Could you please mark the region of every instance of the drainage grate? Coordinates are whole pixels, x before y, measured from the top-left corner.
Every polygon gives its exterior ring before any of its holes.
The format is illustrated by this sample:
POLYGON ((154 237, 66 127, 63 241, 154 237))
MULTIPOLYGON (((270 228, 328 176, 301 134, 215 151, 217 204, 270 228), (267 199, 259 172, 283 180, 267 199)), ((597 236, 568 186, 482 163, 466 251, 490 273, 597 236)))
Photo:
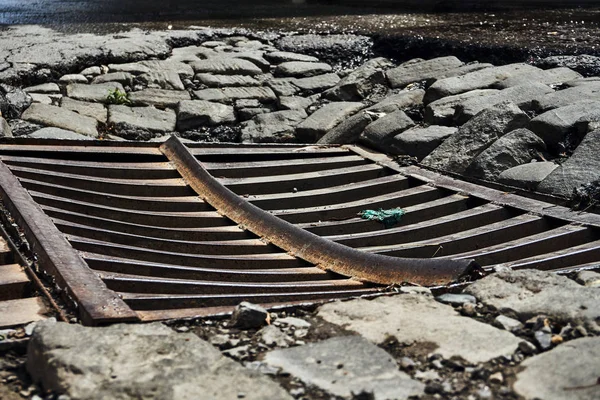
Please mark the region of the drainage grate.
POLYGON ((386 156, 355 146, 327 147, 318 146, 193 144, 186 147, 174 137, 161 146, 150 143, 10 141, 0 146, 0 174, 1 192, 5 205, 25 232, 41 265, 76 302, 84 323, 97 324, 121 321, 169 319, 226 313, 243 300, 272 306, 375 294, 388 284, 408 282, 424 285, 441 285, 472 276, 499 265, 563 271, 594 267, 600 258, 600 215, 572 212, 565 208, 445 177, 417 167, 400 167, 386 156), (386 230, 382 224, 356 217, 364 209, 401 207, 407 211, 400 224, 386 230))

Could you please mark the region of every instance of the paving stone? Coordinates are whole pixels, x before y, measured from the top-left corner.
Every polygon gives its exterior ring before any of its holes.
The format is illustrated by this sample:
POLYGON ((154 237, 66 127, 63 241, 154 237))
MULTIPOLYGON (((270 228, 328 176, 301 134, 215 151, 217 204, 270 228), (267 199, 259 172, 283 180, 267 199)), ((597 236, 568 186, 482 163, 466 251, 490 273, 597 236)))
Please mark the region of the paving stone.
POLYGON ((569 278, 545 271, 533 270, 515 270, 498 272, 474 283, 465 289, 465 292, 474 295, 481 302, 496 309, 503 314, 516 316, 521 322, 540 315, 544 315, 556 322, 569 323, 573 325, 584 325, 586 329, 596 333, 600 332, 600 308, 596 306, 600 303, 600 292, 594 288, 584 287, 569 278))
POLYGON ((88 80, 84 75, 80 74, 67 74, 63 76, 59 79, 59 83, 67 84, 70 83, 88 83, 88 80))
POLYGON ((245 143, 293 142, 296 141, 296 126, 306 119, 308 114, 303 110, 288 110, 256 115, 253 119, 242 124, 242 133, 241 140, 245 143))
POLYGON ((496 84, 497 88, 502 89, 527 84, 532 82, 536 82, 548 85, 556 85, 582 77, 580 74, 566 67, 559 67, 546 70, 533 71, 508 78, 496 84))
POLYGON ((327 99, 335 101, 352 101, 361 100, 369 96, 372 92, 376 85, 382 85, 386 84, 385 74, 384 71, 393 66, 392 62, 385 58, 378 58, 368 61, 353 71, 336 84, 336 86, 329 90, 324 94, 327 99))
POLYGON ((107 98, 111 92, 118 90, 124 93, 125 91, 122 85, 117 82, 110 82, 112 83, 93 84, 93 85, 73 83, 66 86, 66 95, 71 98, 84 101, 92 102, 107 103, 107 98))
MULTIPOLYGON (((31 98, 33 103, 39 103, 49 105, 53 105, 54 101, 52 97, 49 95, 38 93, 30 93, 31 98)), ((55 101, 59 101, 61 97, 57 97, 59 98, 55 101)), ((62 96, 60 95, 54 95, 56 99, 56 96, 62 96)))
POLYGON ((538 190, 546 193, 569 198, 572 194, 574 189, 582 185, 598 179, 597 171, 600 171, 600 158, 597 157, 600 152, 600 130, 588 133, 570 157, 543 180, 538 187, 538 190))
POLYGON ((449 304, 455 306, 461 306, 466 303, 474 304, 477 302, 475 297, 470 295, 462 294, 445 293, 445 294, 436 297, 435 299, 440 302, 444 304, 449 304))
POLYGON ((494 64, 473 62, 472 63, 463 65, 461 66, 444 71, 437 74, 433 77, 426 80, 426 86, 429 87, 438 80, 452 77, 461 76, 471 72, 473 72, 488 68, 494 67, 494 64))
POLYGON ((168 59, 169 61, 182 62, 186 63, 217 56, 217 54, 214 50, 201 46, 194 46, 187 46, 179 48, 173 48, 171 54, 171 55, 168 59))
POLYGON ((194 74, 194 71, 191 66, 186 63, 166 60, 148 60, 139 62, 140 65, 149 69, 139 73, 149 73, 155 71, 173 71, 180 75, 180 77, 185 78, 192 78, 194 74))
POLYGON ((93 66, 86 68, 81 71, 80 74, 84 76, 93 76, 100 75, 102 72, 101 68, 98 66, 93 66))
POLYGON ((407 155, 415 157, 419 160, 423 159, 442 143, 446 139, 457 132, 458 128, 433 125, 426 127, 413 127, 395 136, 389 143, 389 150, 392 154, 403 155, 407 155))
POLYGON ((510 102, 515 104, 523 109, 527 110, 531 109, 531 102, 549 93, 554 93, 553 89, 541 83, 532 83, 523 85, 511 87, 489 95, 481 97, 473 98, 464 101, 457 106, 454 118, 457 124, 461 125, 480 112, 497 104, 504 102, 510 102))
POLYGON ((203 126, 212 126, 237 122, 233 107, 222 104, 199 100, 180 101, 177 110, 177 129, 181 131, 197 128, 203 126))
POLYGON ((360 142, 364 143, 377 149, 384 151, 388 147, 391 140, 397 135, 414 126, 414 123, 401 109, 392 113, 386 115, 376 120, 367 126, 359 137, 360 142))
POLYGON ((290 52, 277 51, 265 53, 264 57, 269 61, 276 64, 280 63, 293 61, 310 62, 319 62, 318 58, 302 54, 290 52))
POLYGON ((44 83, 46 84, 42 84, 25 88, 22 90, 28 93, 60 93, 60 87, 55 83, 44 83))
POLYGON ((357 336, 340 337, 289 349, 270 351, 265 357, 265 362, 272 366, 278 367, 307 384, 316 386, 329 393, 347 399, 355 399, 360 393, 372 393, 372 400, 397 399, 407 399, 412 396, 418 396, 424 393, 424 384, 413 379, 407 374, 399 370, 393 357, 364 338, 357 336))
POLYGON ((600 107, 600 101, 579 101, 572 105, 560 107, 550 110, 532 119, 528 128, 542 138, 549 147, 553 149, 557 149, 558 145, 573 128, 580 119, 595 115, 600 107))
POLYGON ((540 69, 527 64, 517 63, 475 71, 464 75, 439 80, 429 87, 426 93, 424 100, 426 104, 441 98, 467 92, 478 89, 485 89, 490 88, 502 81, 517 75, 534 71, 538 71, 540 69))
POLYGON ((194 95, 201 100, 211 101, 223 103, 230 103, 239 99, 256 99, 264 103, 276 101, 277 97, 271 89, 267 87, 226 87, 219 89, 214 88, 212 89, 206 89, 194 91, 194 95))
POLYGON ((227 54, 233 58, 237 58, 248 61, 260 68, 262 72, 269 72, 271 68, 271 64, 265 59, 263 57, 264 51, 244 51, 240 52, 236 52, 227 54))
POLYGON ((304 78, 299 78, 294 80, 293 84, 303 91, 314 92, 318 91, 319 92, 332 87, 336 85, 340 81, 340 77, 334 73, 330 73, 304 78))
POLYGON ((346 119, 327 133, 316 142, 319 144, 347 144, 356 142, 366 127, 373 122, 375 118, 371 112, 358 112, 358 113, 346 119))
POLYGON ((324 74, 329 72, 333 69, 331 66, 325 63, 317 62, 290 61, 279 64, 274 71, 274 76, 285 77, 309 77, 324 74))
POLYGON ((600 82, 590 82, 589 84, 569 88, 550 93, 532 102, 532 108, 538 112, 544 112, 548 110, 566 106, 576 103, 582 100, 596 100, 600 101, 600 82))
POLYGON ((495 181, 501 172, 513 167, 524 164, 530 163, 533 157, 531 154, 537 152, 541 154, 546 150, 545 144, 541 138, 527 129, 521 128, 508 133, 497 140, 477 156, 465 171, 466 175, 489 181, 495 181))
POLYGON ((18 88, 7 87, 7 88, 0 87, 0 115, 6 118, 13 119, 20 118, 22 113, 30 106, 33 100, 29 94, 18 88))
POLYGON ((266 81, 266 85, 272 89, 278 96, 293 96, 297 94, 300 90, 294 83, 296 80, 296 78, 274 78, 266 81))
POLYGON ((558 167, 558 164, 551 162, 533 162, 525 164, 519 165, 508 169, 500 173, 498 177, 498 181, 507 185, 533 190, 553 171, 558 167))
POLYGON ((326 35, 310 34, 298 35, 284 36, 276 41, 277 47, 285 51, 288 51, 312 55, 319 58, 321 61, 333 63, 342 60, 351 60, 354 62, 359 62, 372 53, 373 39, 369 37, 365 36, 349 34, 330 34, 326 35))
POLYGON ((600 287, 600 273, 592 271, 582 271, 577 274, 576 282, 580 284, 588 287, 592 287, 596 288, 600 287))
POLYGON ((296 133, 297 138, 301 141, 307 143, 313 142, 319 139, 326 133, 350 116, 364 107, 363 103, 357 102, 333 102, 323 106, 308 117, 307 119, 297 126, 296 133))
POLYGON ((438 74, 442 73, 445 71, 459 67, 464 64, 459 59, 453 56, 441 57, 419 62, 413 63, 388 70, 386 74, 390 87, 395 88, 402 88, 412 83, 422 81, 433 78, 438 74))
POLYGON ((37 324, 29 345, 27 368, 34 381, 40 382, 46 390, 67 395, 73 400, 120 399, 124 400, 144 398, 151 399, 239 399, 242 392, 244 399, 268 400, 275 399, 291 399, 288 393, 270 379, 246 368, 222 356, 218 350, 192 333, 178 333, 159 323, 130 325, 123 324, 100 328, 91 328, 63 323, 44 323, 37 324))
POLYGON ((90 117, 80 115, 72 111, 55 106, 36 103, 31 105, 22 115, 22 119, 43 125, 65 129, 93 137, 97 137, 97 121, 90 117))
POLYGON ((359 334, 374 343, 382 343, 390 337, 396 338, 400 344, 433 344, 437 347, 431 351, 447 359, 456 356, 473 363, 485 362, 491 359, 505 355, 510 355, 517 349, 520 339, 507 332, 458 314, 452 306, 442 304, 430 297, 416 294, 403 294, 399 295, 382 297, 370 300, 363 299, 326 304, 319 309, 318 316, 331 323, 342 326, 359 334))
POLYGON ((308 98, 297 96, 282 96, 278 98, 279 107, 283 110, 305 110, 314 103, 315 100, 312 98, 308 98))
POLYGON ((111 82, 118 82, 124 85, 128 85, 130 86, 132 82, 134 77, 131 73, 125 72, 113 72, 111 73, 103 74, 95 77, 92 81, 92 84, 97 84, 111 82))
POLYGON ((128 97, 133 105, 150 105, 160 107, 175 107, 180 101, 191 100, 190 94, 186 91, 159 89, 145 89, 143 90, 129 93, 128 97))
POLYGON ((99 122, 106 123, 108 113, 106 108, 103 104, 87 102, 80 101, 72 99, 68 97, 63 97, 61 100, 61 107, 78 113, 78 114, 94 118, 99 122))
POLYGON ((0 137, 12 137, 12 131, 10 126, 6 120, 2 117, 0 115, 0 137))
POLYGON ((516 393, 528 400, 538 399, 549 400, 593 400, 598 398, 600 387, 597 382, 600 356, 600 337, 578 339, 563 344, 552 350, 526 360, 519 365, 523 370, 517 373, 517 379, 513 386, 516 393))
POLYGON ((395 94, 387 96, 382 100, 366 109, 368 111, 375 112, 392 113, 396 111, 420 105, 422 102, 425 91, 421 89, 414 90, 404 90, 395 94))
POLYGON ((194 62, 190 64, 196 73, 211 73, 221 75, 257 75, 262 73, 263 71, 253 63, 243 59, 223 57, 218 57, 194 62))
POLYGON ((250 76, 244 75, 217 75, 206 73, 200 73, 195 75, 195 78, 205 85, 211 88, 229 87, 250 86, 259 86, 260 82, 254 78, 250 76))
POLYGON ((52 127, 48 127, 36 131, 32 133, 27 136, 28 138, 41 139, 49 139, 72 140, 95 140, 92 137, 84 135, 68 130, 57 128, 52 127))
POLYGON ((132 62, 134 63, 110 64, 108 65, 109 71, 114 72, 125 72, 130 73, 135 75, 139 75, 144 73, 148 73, 152 72, 151 68, 142 64, 138 62, 132 62))
POLYGON ((527 115, 512 103, 501 103, 481 112, 462 126, 455 134, 451 136, 422 160, 423 165, 462 174, 476 157, 500 137, 513 130, 524 127, 529 121, 527 115))
POLYGON ((452 96, 445 97, 430 103, 425 107, 424 114, 424 122, 433 125, 447 125, 453 123, 456 108, 461 104, 472 99, 486 97, 492 94, 498 93, 499 91, 495 89, 482 89, 480 90, 475 90, 452 96))
POLYGON ((507 317, 503 315, 498 315, 494 320, 494 324, 499 327, 505 330, 512 332, 523 328, 524 326, 521 322, 515 319, 507 317))
POLYGON ((179 75, 176 71, 170 70, 166 70, 162 71, 155 71, 147 73, 140 75, 140 80, 150 87, 157 87, 162 89, 175 90, 179 90, 183 91, 185 88, 181 80, 179 75))
POLYGON ((152 107, 132 107, 121 105, 109 105, 108 110, 108 114, 109 122, 119 125, 131 126, 154 132, 170 132, 175 130, 176 126, 176 116, 174 111, 169 109, 165 110, 159 110, 152 107))

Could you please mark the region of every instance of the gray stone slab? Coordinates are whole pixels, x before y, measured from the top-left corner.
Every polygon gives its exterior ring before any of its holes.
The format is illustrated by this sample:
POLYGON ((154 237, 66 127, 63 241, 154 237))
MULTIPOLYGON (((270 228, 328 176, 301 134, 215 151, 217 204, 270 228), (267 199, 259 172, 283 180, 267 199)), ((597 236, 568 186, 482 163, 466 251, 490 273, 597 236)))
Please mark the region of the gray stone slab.
POLYGON ((521 128, 508 133, 497 140, 474 159, 465 172, 467 175, 489 181, 495 181, 502 172, 510 168, 520 165, 530 163, 533 158, 532 154, 545 152, 546 148, 544 141, 534 133, 527 129, 521 128))
POLYGON ((581 86, 572 87, 554 92, 546 95, 532 102, 532 108, 538 112, 544 112, 551 109, 567 106, 578 102, 582 100, 600 100, 600 82, 592 82, 581 86))
POLYGON ((201 46, 197 46, 193 45, 177 48, 173 48, 170 56, 167 60, 171 61, 182 62, 187 63, 204 59, 217 56, 217 54, 214 50, 201 46))
POLYGON ((499 82, 495 86, 499 89, 503 89, 535 82, 547 85, 557 85, 576 79, 581 78, 581 74, 578 73, 569 68, 563 67, 559 67, 546 70, 533 71, 508 78, 499 82))
POLYGON ((125 72, 112 72, 110 73, 104 74, 96 76, 92 81, 92 84, 97 84, 111 82, 118 82, 124 85, 131 85, 134 77, 131 73, 125 72))
POLYGON ((407 130, 395 136, 389 143, 389 150, 392 154, 403 155, 407 155, 415 157, 419 160, 423 159, 442 143, 446 139, 455 133, 459 129, 454 127, 449 127, 434 125, 426 127, 415 127, 407 130))
POLYGON ((277 350, 269 352, 265 357, 265 362, 274 367, 278 367, 307 384, 316 386, 329 393, 347 399, 353 399, 361 393, 372 393, 372 400, 398 399, 407 399, 412 396, 418 396, 424 393, 425 384, 412 379, 408 374, 399 370, 393 357, 367 340, 359 336, 348 336, 335 338, 290 349, 277 350))
POLYGON ((51 95, 39 93, 28 93, 31 98, 33 103, 39 103, 43 104, 52 105, 59 102, 62 96, 63 95, 57 94, 51 94, 51 95))
POLYGON ((354 101, 361 100, 369 96, 372 92, 376 85, 382 85, 386 84, 385 74, 385 70, 393 66, 392 62, 385 58, 377 58, 368 61, 353 71, 336 84, 336 86, 326 92, 325 97, 334 101, 354 101))
POLYGON ((376 112, 391 113, 400 110, 420 105, 422 102, 425 91, 421 89, 414 90, 405 90, 398 93, 387 96, 381 101, 366 109, 367 111, 376 112))
POLYGON ((77 113, 60 107, 36 103, 31 105, 22 115, 22 119, 31 122, 37 123, 46 126, 61 128, 94 137, 97 137, 97 120, 93 118, 77 114, 77 113))
POLYGON ((99 75, 102 73, 102 69, 98 66, 92 66, 84 69, 80 72, 80 74, 87 77, 88 76, 92 77, 98 75, 99 75))
POLYGON ((367 126, 359 137, 359 141, 380 150, 385 151, 389 146, 390 141, 397 135, 416 125, 401 109, 392 113, 386 115, 376 120, 367 126))
POLYGON ((193 69, 196 73, 211 73, 221 75, 257 75, 262 73, 263 71, 253 63, 249 61, 237 58, 223 57, 218 57, 194 62, 190 64, 193 69))
POLYGON ((249 51, 245 50, 238 52, 228 53, 228 55, 234 58, 237 58, 248 61, 260 68, 262 72, 269 72, 271 68, 271 64, 265 59, 263 57, 264 51, 249 51))
POLYGON ((600 159, 597 154, 600 154, 600 129, 587 134, 583 140, 568 159, 557 168, 545 179, 538 185, 538 190, 547 193, 568 198, 572 195, 574 189, 581 185, 589 183, 598 179, 598 171, 600 171, 600 159))
POLYGON ((64 84, 75 83, 88 83, 88 80, 84 75, 80 74, 66 74, 59 78, 59 82, 64 84))
POLYGON ((0 115, 0 137, 13 137, 11 128, 7 121, 2 117, 0 115))
POLYGON ((244 367, 222 356, 218 350, 192 333, 177 333, 162 324, 115 325, 102 328, 91 328, 63 323, 42 322, 37 324, 29 345, 27 368, 35 382, 40 382, 45 389, 56 393, 68 395, 72 400, 131 399, 149 399, 180 400, 205 399, 209 400, 242 398, 252 400, 293 399, 286 391, 268 377, 244 367))
POLYGON ((512 103, 501 103, 481 112, 464 125, 453 135, 447 139, 426 157, 421 161, 424 165, 438 169, 459 173, 463 173, 473 160, 500 137, 513 130, 524 127, 529 121, 527 115, 512 103))
POLYGON ((318 62, 289 61, 279 64, 275 69, 274 74, 275 76, 284 77, 307 77, 324 74, 329 72, 333 69, 329 64, 318 62))
POLYGON ((233 106, 199 100, 189 100, 180 102, 177 109, 177 129, 180 131, 192 129, 202 126, 212 126, 236 122, 236 118, 233 106))
POLYGON ((495 89, 482 89, 480 90, 475 90, 452 96, 445 97, 430 103, 425 107, 424 114, 424 121, 429 124, 434 125, 447 125, 453 123, 456 108, 461 104, 472 99, 486 97, 499 91, 495 89))
POLYGON ((153 71, 148 67, 138 62, 133 63, 109 64, 108 67, 110 72, 125 72, 137 75, 145 73, 149 73, 153 71))
POLYGON ((290 52, 275 51, 271 52, 265 53, 264 57, 269 61, 276 64, 292 61, 311 62, 319 62, 318 58, 302 54, 290 52))
POLYGON ((161 71, 173 71, 180 75, 181 77, 186 78, 192 78, 194 74, 194 71, 191 66, 186 63, 166 60, 147 60, 139 62, 140 65, 148 68, 148 70, 140 73, 148 73, 154 71, 160 72, 161 71))
POLYGON ((307 97, 293 96, 281 96, 278 100, 279 107, 283 110, 305 110, 315 102, 315 99, 311 97, 305 98, 307 97))
POLYGON ((308 117, 307 119, 297 126, 296 132, 297 138, 301 141, 308 143, 315 141, 321 138, 324 134, 332 129, 344 120, 364 107, 363 103, 357 102, 333 102, 323 106, 308 117))
POLYGON ((453 56, 435 58, 430 60, 413 63, 388 70, 386 74, 390 87, 395 88, 399 88, 404 87, 411 83, 417 82, 433 78, 437 75, 458 67, 464 64, 459 59, 453 56))
POLYGON ((25 88, 23 90, 28 93, 60 93, 60 87, 55 83, 44 83, 46 84, 42 84, 25 88))
POLYGON ((454 68, 447 70, 437 74, 433 77, 426 80, 427 86, 430 86, 438 80, 452 77, 461 76, 473 72, 488 68, 494 67, 494 64, 473 62, 474 63, 467 64, 454 68))
POLYGON ((93 85, 73 83, 66 86, 66 95, 71 98, 84 101, 92 102, 107 103, 107 98, 112 91, 117 90, 124 93, 125 91, 122 85, 117 82, 110 82, 112 83, 93 84, 93 85))
POLYGON ((293 81, 293 84, 303 91, 313 92, 322 91, 330 88, 336 85, 340 81, 340 77, 334 73, 331 73, 304 78, 298 78, 293 81))
POLYGON ((473 363, 485 362, 491 359, 505 355, 510 355, 516 350, 521 339, 509 333, 467 317, 460 316, 452 306, 441 304, 429 296, 414 294, 403 294, 389 297, 382 297, 370 300, 363 299, 326 304, 319 309, 318 316, 331 323, 339 325, 356 332, 376 344, 382 343, 390 337, 396 338, 400 344, 429 343, 437 347, 430 351, 439 354, 446 358, 457 356, 473 363))
POLYGON ((547 111, 531 120, 528 128, 542 138, 550 148, 556 149, 558 143, 562 141, 569 132, 575 128, 576 124, 580 119, 596 115, 600 109, 600 101, 592 101, 584 100, 576 103, 572 105, 560 107, 547 111))
POLYGON ((517 63, 496 67, 483 69, 463 75, 439 80, 429 87, 425 96, 425 103, 429 103, 438 99, 478 89, 485 89, 490 88, 502 81, 517 75, 534 71, 539 71, 540 69, 527 64, 517 63))
POLYGON ((558 164, 551 162, 532 162, 525 164, 516 166, 501 172, 498 178, 499 182, 512 186, 533 190, 552 172, 558 167, 558 164))
POLYGON ((295 134, 296 130, 296 126, 307 118, 307 113, 303 110, 287 110, 257 115, 251 120, 242 124, 242 142, 249 143, 289 142, 294 142, 296 138, 295 134))
POLYGON ((454 118, 457 124, 462 124, 480 112, 497 104, 504 102, 510 102, 515 104, 523 109, 531 109, 531 101, 538 99, 546 94, 555 92, 549 86, 539 83, 531 83, 505 89, 487 96, 472 98, 463 102, 457 106, 454 118))
POLYGON ((264 103, 276 101, 277 97, 271 89, 267 87, 226 87, 219 89, 213 88, 194 91, 194 95, 201 100, 211 101, 223 103, 230 103, 240 99, 255 99, 264 103))
POLYGON ((544 315, 556 322, 569 323, 573 325, 583 325, 589 330, 596 333, 600 332, 600 292, 595 288, 585 287, 566 277, 545 271, 533 270, 515 270, 498 272, 474 283, 464 291, 473 295, 481 302, 496 309, 506 315, 512 314, 522 322, 539 315, 544 315))
POLYGON ((39 129, 26 137, 28 138, 39 139, 49 139, 72 140, 95 140, 92 137, 84 135, 68 130, 57 128, 51 127, 39 129))
POLYGON ((152 107, 132 107, 120 105, 110 105, 108 108, 108 115, 110 123, 132 126, 153 132, 170 132, 175 130, 176 126, 176 115, 174 111, 169 109, 165 110, 159 110, 152 107))
POLYGON ((547 400, 597 400, 600 395, 600 386, 597 382, 600 365, 600 337, 578 339, 565 343, 550 351, 525 360, 520 366, 523 370, 517 373, 517 379, 513 386, 516 393, 528 400, 540 399, 547 400))
POLYGON ((129 93, 128 97, 133 105, 148 105, 161 107, 175 107, 180 101, 191 100, 190 94, 186 91, 159 89, 145 89, 143 90, 129 93))
POLYGON ((170 70, 164 70, 162 71, 153 71, 149 73, 142 74, 140 77, 140 80, 150 87, 155 87, 163 89, 174 90, 179 90, 183 91, 185 88, 181 80, 179 75, 176 71, 170 70))
POLYGON ((293 96, 297 94, 301 90, 294 83, 296 80, 296 78, 274 78, 266 81, 266 85, 272 89, 278 96, 293 96))
POLYGON ((107 109, 103 104, 80 101, 72 99, 68 97, 63 97, 61 100, 61 107, 78 113, 78 114, 94 118, 98 121, 105 123, 107 120, 107 109))
POLYGON ((261 83, 253 77, 245 75, 216 75, 208 73, 199 73, 195 75, 195 79, 199 80, 203 84, 211 88, 229 87, 252 86, 259 86, 261 83))
POLYGON ((373 122, 374 118, 373 114, 368 112, 358 112, 358 113, 346 119, 327 133, 316 142, 319 144, 347 144, 356 142, 366 127, 373 122))

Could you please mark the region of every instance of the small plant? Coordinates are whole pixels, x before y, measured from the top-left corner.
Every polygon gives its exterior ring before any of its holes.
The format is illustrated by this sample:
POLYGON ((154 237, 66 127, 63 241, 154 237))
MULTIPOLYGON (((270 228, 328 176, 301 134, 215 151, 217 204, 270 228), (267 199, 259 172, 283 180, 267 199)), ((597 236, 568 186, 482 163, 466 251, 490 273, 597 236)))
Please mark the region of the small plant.
POLYGON ((127 96, 127 93, 124 92, 117 88, 113 89, 115 90, 109 90, 109 93, 106 99, 109 104, 129 105, 131 103, 127 96))

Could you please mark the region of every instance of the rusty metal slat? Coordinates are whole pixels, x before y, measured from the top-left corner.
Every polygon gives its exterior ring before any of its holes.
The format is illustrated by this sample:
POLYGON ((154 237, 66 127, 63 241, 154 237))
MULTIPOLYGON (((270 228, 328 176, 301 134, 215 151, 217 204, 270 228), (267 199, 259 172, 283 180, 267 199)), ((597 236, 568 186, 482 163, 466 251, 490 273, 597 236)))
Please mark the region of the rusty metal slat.
POLYGON ((83 321, 90 324, 123 321, 134 321, 138 319, 136 314, 112 291, 107 288, 104 284, 86 264, 76 251, 72 248, 63 236, 12 174, 7 166, 0 162, 0 190, 4 204, 23 230, 34 252, 38 255, 40 263, 46 271, 52 274, 60 287, 67 289, 66 293, 77 301, 81 306, 79 310, 83 321))
POLYGON ((81 252, 81 255, 89 266, 96 271, 124 273, 143 276, 193 280, 208 280, 224 282, 250 282, 259 280, 263 282, 281 282, 325 280, 334 279, 337 275, 327 271, 314 267, 271 269, 214 269, 173 265, 164 263, 146 262, 85 252, 81 252))
POLYGON ((536 216, 526 214, 506 220, 441 237, 416 242, 394 245, 361 248, 361 250, 383 254, 408 257, 429 257, 460 253, 481 247, 485 247, 535 234, 551 228, 552 226, 546 219, 536 216))
POLYGON ((55 225, 65 234, 77 236, 83 238, 143 248, 150 248, 156 250, 162 250, 170 252, 210 255, 228 255, 261 254, 280 252, 282 251, 273 246, 269 245, 258 239, 247 239, 228 241, 196 241, 168 240, 129 234, 98 228, 94 228, 59 220, 54 220, 55 225))
POLYGON ((257 255, 253 254, 245 255, 210 255, 190 254, 162 251, 132 246, 119 245, 108 242, 82 238, 69 235, 67 237, 72 246, 79 251, 90 252, 112 256, 155 262, 181 265, 186 266, 212 268, 241 269, 290 268, 303 267, 307 265, 304 261, 290 256, 285 253, 268 253, 257 255))
POLYGON ((482 265, 488 265, 500 262, 509 262, 542 254, 551 250, 555 251, 583 244, 597 238, 597 235, 589 228, 583 226, 573 225, 566 225, 564 226, 519 239, 505 242, 494 246, 489 246, 472 251, 449 256, 455 259, 462 258, 475 258, 482 265))
POLYGON ((322 170, 352 167, 366 164, 370 162, 361 157, 353 155, 339 157, 333 157, 284 160, 244 162, 216 162, 204 163, 206 169, 214 176, 221 178, 244 178, 271 175, 282 175, 300 173, 314 172, 322 170))
POLYGON ((551 271, 558 274, 568 274, 573 272, 584 271, 591 271, 600 272, 600 264, 599 260, 594 262, 588 263, 575 265, 563 268, 556 268, 551 271))
POLYGON ((123 162, 103 162, 63 160, 59 163, 52 159, 26 157, 4 156, 0 156, 1 160, 10 167, 18 167, 70 174, 117 179, 172 179, 180 177, 177 172, 168 162, 145 162, 147 163, 133 162, 129 163, 123 162))
POLYGON ((280 303, 289 304, 296 301, 313 302, 320 299, 346 298, 378 293, 380 289, 364 288, 365 289, 318 291, 311 291, 300 293, 290 293, 270 294, 254 293, 234 295, 160 295, 128 293, 120 293, 124 301, 137 311, 150 310, 158 310, 206 307, 221 307, 226 306, 233 307, 243 301, 248 301, 254 303, 280 303))
MULTIPOLYGON (((430 220, 464 211, 470 208, 469 206, 470 198, 460 195, 451 195, 440 199, 404 208, 406 213, 402 218, 402 224, 407 225, 430 220)), ((341 221, 326 221, 298 224, 297 226, 313 233, 324 236, 350 234, 360 232, 371 232, 381 230, 382 226, 379 222, 365 220, 359 217, 341 221)))
POLYGON ((285 209, 299 207, 314 207, 356 200, 371 196, 376 196, 407 189, 410 187, 409 180, 399 174, 395 174, 373 179, 371 180, 306 191, 247 196, 247 200, 258 207, 266 210, 281 209, 285 209))
POLYGON ((60 219, 92 227, 100 227, 125 233, 158 238, 177 240, 191 240, 195 241, 210 240, 235 240, 251 238, 255 238, 255 235, 243 230, 236 225, 219 226, 203 228, 180 228, 158 227, 146 225, 135 224, 121 221, 102 218, 56 209, 46 208, 45 210, 48 215, 54 219, 60 219))
POLYGON ((217 295, 225 293, 234 294, 254 293, 273 294, 301 292, 309 290, 321 291, 326 290, 347 290, 365 287, 362 283, 350 279, 340 280, 297 281, 277 282, 272 283, 264 282, 226 282, 214 281, 173 279, 158 277, 146 277, 117 273, 98 273, 109 288, 117 292, 163 294, 213 294, 217 295))
MULTIPOLYGON (((311 146, 295 147, 291 149, 288 147, 272 147, 260 145, 252 147, 240 147, 232 146, 220 148, 212 146, 199 148, 199 147, 190 146, 190 153, 196 157, 204 159, 204 157, 214 155, 221 155, 250 156, 254 157, 258 156, 279 155, 285 156, 287 159, 302 158, 306 156, 311 157, 321 157, 325 155, 334 156, 353 155, 346 149, 341 147, 323 146, 311 146)), ((239 156, 238 161, 244 158, 239 156)))
POLYGON ((441 263, 436 260, 419 260, 395 258, 364 253, 322 238, 307 231, 298 228, 252 205, 221 184, 208 173, 182 143, 173 136, 159 148, 175 165, 182 176, 203 199, 229 218, 254 233, 296 256, 322 268, 365 281, 383 284, 410 282, 427 285, 443 284, 454 281, 478 268, 473 262, 467 261, 461 262, 446 260, 441 263))
POLYGON ((455 214, 413 224, 405 225, 402 220, 398 227, 369 232, 365 232, 342 235, 327 236, 326 238, 353 247, 377 246, 381 245, 396 244, 418 241, 439 237, 485 225, 487 225, 516 216, 514 212, 502 207, 491 204, 484 205, 463 211, 455 214))

